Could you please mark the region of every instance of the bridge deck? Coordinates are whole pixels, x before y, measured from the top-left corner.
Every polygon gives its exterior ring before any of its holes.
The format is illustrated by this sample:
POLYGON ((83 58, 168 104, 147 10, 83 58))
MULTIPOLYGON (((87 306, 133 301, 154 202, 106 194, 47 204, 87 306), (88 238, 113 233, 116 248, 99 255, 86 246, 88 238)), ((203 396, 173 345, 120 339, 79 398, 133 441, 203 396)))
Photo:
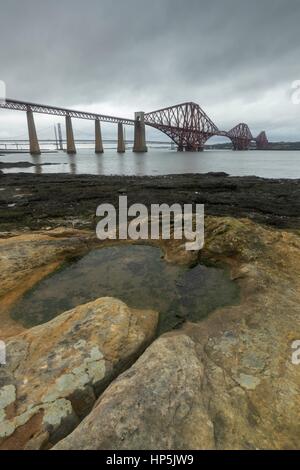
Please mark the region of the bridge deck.
POLYGON ((6 99, 6 100, 0 103, 0 108, 22 111, 26 111, 30 109, 34 112, 38 113, 54 115, 59 116, 68 116, 81 119, 98 120, 104 122, 117 123, 121 123, 129 125, 134 125, 135 121, 131 119, 99 114, 83 111, 73 110, 71 109, 33 103, 10 99, 6 99))

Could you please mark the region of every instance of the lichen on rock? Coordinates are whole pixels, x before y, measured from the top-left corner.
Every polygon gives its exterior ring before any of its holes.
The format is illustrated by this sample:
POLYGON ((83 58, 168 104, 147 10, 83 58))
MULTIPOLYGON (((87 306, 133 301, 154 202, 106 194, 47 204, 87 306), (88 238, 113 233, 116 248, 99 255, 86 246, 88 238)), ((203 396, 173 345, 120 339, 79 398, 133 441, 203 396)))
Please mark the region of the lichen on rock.
POLYGON ((10 339, 7 344, 7 365, 0 374, 0 449, 48 447, 68 434, 91 409, 98 395, 116 375, 132 362, 154 336, 157 327, 158 315, 155 311, 143 311, 130 309, 122 301, 106 297, 80 306, 62 314, 50 322, 33 328, 10 339))

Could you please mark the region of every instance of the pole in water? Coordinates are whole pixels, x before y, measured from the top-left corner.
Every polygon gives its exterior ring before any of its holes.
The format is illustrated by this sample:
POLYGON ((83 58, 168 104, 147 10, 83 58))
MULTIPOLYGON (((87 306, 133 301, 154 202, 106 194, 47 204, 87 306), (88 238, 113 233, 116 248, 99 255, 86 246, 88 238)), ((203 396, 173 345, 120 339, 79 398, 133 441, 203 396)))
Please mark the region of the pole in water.
POLYGON ((63 150, 63 143, 62 134, 61 125, 59 122, 57 125, 58 130, 58 134, 59 148, 61 150, 63 150))
POLYGON ((56 147, 57 151, 59 147, 58 146, 58 142, 57 133, 56 124, 54 124, 55 141, 56 145, 56 147))

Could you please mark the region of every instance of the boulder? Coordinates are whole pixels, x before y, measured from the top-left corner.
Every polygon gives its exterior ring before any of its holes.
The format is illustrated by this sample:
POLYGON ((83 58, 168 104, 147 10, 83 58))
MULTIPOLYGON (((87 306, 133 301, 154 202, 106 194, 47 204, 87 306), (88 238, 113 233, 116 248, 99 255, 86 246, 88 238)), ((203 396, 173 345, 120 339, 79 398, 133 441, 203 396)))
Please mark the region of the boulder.
POLYGON ((0 368, 0 449, 33 449, 48 448, 71 432, 83 417, 90 411, 98 396, 116 376, 133 362, 153 338, 157 327, 158 315, 155 311, 132 310, 116 298, 101 298, 82 305, 60 315, 48 323, 35 327, 10 339, 7 344, 7 364, 0 368))
POLYGON ((74 432, 56 445, 55 449, 61 450, 70 449, 124 450, 145 449, 214 449, 213 425, 208 412, 209 398, 201 394, 205 379, 203 366, 196 353, 194 340, 183 334, 166 335, 156 340, 145 352, 130 369, 117 378, 102 395, 94 409, 84 421, 76 428, 74 432))

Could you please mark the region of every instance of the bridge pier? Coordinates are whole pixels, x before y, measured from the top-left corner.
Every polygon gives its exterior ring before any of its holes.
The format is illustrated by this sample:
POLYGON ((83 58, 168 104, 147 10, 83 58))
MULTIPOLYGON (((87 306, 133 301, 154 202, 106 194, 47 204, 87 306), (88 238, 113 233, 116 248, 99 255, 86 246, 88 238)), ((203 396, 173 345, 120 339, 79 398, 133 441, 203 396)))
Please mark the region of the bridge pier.
POLYGON ((97 118, 95 121, 95 153, 102 153, 104 152, 103 147, 101 129, 100 122, 97 118))
POLYGON ((27 110, 27 118, 28 130, 29 136, 30 150, 31 155, 40 155, 41 153, 39 144, 36 131, 33 114, 32 110, 29 107, 27 110))
POLYGON ((204 146, 201 146, 201 145, 194 147, 196 146, 190 145, 185 145, 179 144, 177 148, 178 153, 179 152, 184 152, 182 151, 189 152, 199 152, 204 150, 204 146))
POLYGON ((124 137, 123 124, 124 123, 120 122, 118 124, 118 141, 117 152, 120 153, 125 153, 125 146, 124 137))
POLYGON ((133 152, 139 153, 143 153, 148 151, 146 144, 145 126, 144 119, 144 112, 136 112, 135 115, 134 136, 134 141, 133 152))
POLYGON ((67 153, 70 154, 76 154, 76 149, 73 132, 72 123, 71 117, 68 115, 67 114, 65 119, 66 121, 66 129, 67 149, 67 153))
POLYGON ((247 141, 240 139, 234 139, 236 140, 232 140, 233 146, 233 150, 238 151, 244 151, 249 150, 250 142, 251 141, 247 141))
POLYGON ((61 125, 62 124, 58 123, 58 138, 59 146, 59 150, 63 150, 63 141, 62 134, 61 125))

